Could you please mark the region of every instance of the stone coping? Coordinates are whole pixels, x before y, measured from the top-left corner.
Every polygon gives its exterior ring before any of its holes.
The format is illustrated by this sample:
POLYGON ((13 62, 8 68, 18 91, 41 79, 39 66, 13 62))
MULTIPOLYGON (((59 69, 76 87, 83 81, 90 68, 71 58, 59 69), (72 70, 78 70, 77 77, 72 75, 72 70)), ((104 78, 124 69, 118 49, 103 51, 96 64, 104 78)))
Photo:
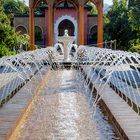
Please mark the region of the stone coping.
POLYGON ((21 89, 17 92, 17 93, 10 101, 5 104, 4 104, 2 108, 0 108, 0 140, 8 140, 11 136, 15 130, 17 126, 28 109, 30 110, 29 106, 31 106, 32 101, 39 93, 42 89, 44 85, 44 80, 46 80, 48 75, 48 72, 42 68, 26 85, 21 89), (40 74, 44 75, 45 77, 43 80, 40 74))

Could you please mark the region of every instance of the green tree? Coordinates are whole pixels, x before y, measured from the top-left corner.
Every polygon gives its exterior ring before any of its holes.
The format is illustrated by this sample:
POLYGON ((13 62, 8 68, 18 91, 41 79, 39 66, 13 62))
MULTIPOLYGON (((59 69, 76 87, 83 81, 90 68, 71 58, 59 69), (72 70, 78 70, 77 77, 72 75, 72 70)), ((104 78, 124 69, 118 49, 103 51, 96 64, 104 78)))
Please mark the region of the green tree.
POLYGON ((0 8, 0 57, 2 57, 4 55, 9 55, 13 54, 13 53, 16 47, 16 50, 18 50, 20 46, 26 44, 27 46, 27 42, 29 41, 29 39, 26 34, 26 36, 24 35, 20 35, 20 33, 17 33, 14 28, 10 26, 10 21, 3 11, 3 9, 1 5, 0 8))
POLYGON ((105 18, 105 37, 106 37, 105 39, 117 40, 117 49, 129 50, 127 49, 129 49, 128 45, 129 47, 129 41, 132 37, 132 31, 130 27, 128 13, 128 7, 127 0, 114 0, 113 3, 113 5, 109 12, 107 14, 105 18))
POLYGON ((6 15, 4 13, 1 7, 0 10, 0 44, 5 44, 6 42, 7 46, 11 47, 12 46, 14 42, 13 37, 15 33, 13 28, 10 26, 10 22, 6 15))
POLYGON ((129 14, 129 19, 131 22, 134 28, 140 28, 140 0, 129 0, 129 12, 130 16, 129 14))
POLYGON ((132 45, 136 45, 140 44, 140 0, 129 0, 129 20, 131 24, 131 27, 134 33, 135 37, 135 38, 130 41, 131 46, 132 45))
POLYGON ((91 6, 91 8, 90 13, 93 14, 97 14, 98 12, 96 6, 94 5, 95 4, 89 1, 87 4, 87 5, 91 6))
POLYGON ((27 13, 28 9, 28 8, 25 3, 19 0, 4 0, 3 5, 5 15, 6 14, 22 14, 27 13))

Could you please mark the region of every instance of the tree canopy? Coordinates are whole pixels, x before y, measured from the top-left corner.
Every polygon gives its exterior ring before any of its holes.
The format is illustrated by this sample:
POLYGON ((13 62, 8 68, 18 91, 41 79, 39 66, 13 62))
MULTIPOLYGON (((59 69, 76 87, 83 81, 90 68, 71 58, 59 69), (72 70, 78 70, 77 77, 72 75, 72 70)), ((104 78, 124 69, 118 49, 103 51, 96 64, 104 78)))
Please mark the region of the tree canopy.
POLYGON ((109 40, 113 40, 116 39, 117 41, 117 49, 119 49, 128 50, 132 45, 136 45, 140 44, 140 1, 138 0, 113 0, 113 4, 110 10, 109 11, 105 16, 105 22, 104 26, 105 32, 105 39, 109 40))
POLYGON ((129 3, 129 22, 130 20, 132 30, 134 31, 136 35, 135 34, 135 39, 131 40, 131 44, 138 45, 136 44, 140 44, 140 1, 138 0, 130 0, 129 3))
POLYGON ((92 14, 97 14, 98 13, 97 10, 96 6, 94 5, 95 4, 89 1, 87 4, 88 5, 92 7, 91 11, 89 12, 92 14))
MULTIPOLYGON (((2 3, 0 3, 0 57, 4 56, 5 55, 9 55, 14 54, 17 49, 18 51, 18 49, 22 43, 24 46, 26 41, 26 44, 28 40, 29 42, 29 37, 26 35, 21 35, 18 31, 17 33, 13 27, 11 27, 9 18, 7 16, 4 12, 2 5, 2 3)), ((27 43, 26 45, 28 45, 27 43)))
POLYGON ((6 14, 23 14, 28 12, 28 8, 25 3, 19 0, 3 0, 3 6, 5 15, 6 14))
POLYGON ((140 28, 140 0, 129 0, 129 16, 130 14, 129 18, 130 16, 130 20, 131 22, 133 27, 136 28, 140 28))

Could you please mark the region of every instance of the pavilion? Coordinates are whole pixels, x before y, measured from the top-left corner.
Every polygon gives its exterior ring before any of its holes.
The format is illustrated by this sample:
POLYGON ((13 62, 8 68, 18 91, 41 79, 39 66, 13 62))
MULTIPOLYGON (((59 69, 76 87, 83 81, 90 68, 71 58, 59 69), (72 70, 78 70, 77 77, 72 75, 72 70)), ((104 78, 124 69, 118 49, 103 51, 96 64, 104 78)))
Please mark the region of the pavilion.
MULTIPOLYGON (((58 15, 57 14, 61 17, 61 12, 58 12, 59 5, 63 2, 65 2, 65 1, 70 4, 75 8, 75 13, 72 14, 77 18, 77 22, 78 20, 77 30, 75 30, 75 33, 70 33, 73 35, 77 36, 77 44, 80 45, 84 45, 85 43, 85 22, 85 4, 90 0, 44 0, 48 7, 47 10, 47 14, 46 19, 48 23, 47 24, 48 30, 47 34, 48 46, 53 46, 57 37, 59 34, 58 32, 57 32, 55 27, 58 27, 54 25, 55 20, 58 15)), ((34 17, 35 19, 34 13, 36 8, 38 4, 42 0, 29 0, 29 26, 30 44, 30 50, 34 50, 35 48, 35 22, 34 17)), ((93 2, 97 8, 98 12, 98 39, 97 44, 98 42, 98 47, 102 47, 103 37, 103 0, 91 0, 91 2, 93 2)), ((65 24, 70 25, 70 23, 66 23, 71 17, 66 16, 61 18, 60 20, 60 21, 65 20, 65 23, 62 24, 65 24)), ((61 32, 60 35, 64 31, 60 31, 61 32)), ((68 11, 64 11, 62 12, 67 12, 68 11)), ((72 32, 71 30, 70 32, 72 32)), ((62 26, 63 28, 63 25, 62 26)))

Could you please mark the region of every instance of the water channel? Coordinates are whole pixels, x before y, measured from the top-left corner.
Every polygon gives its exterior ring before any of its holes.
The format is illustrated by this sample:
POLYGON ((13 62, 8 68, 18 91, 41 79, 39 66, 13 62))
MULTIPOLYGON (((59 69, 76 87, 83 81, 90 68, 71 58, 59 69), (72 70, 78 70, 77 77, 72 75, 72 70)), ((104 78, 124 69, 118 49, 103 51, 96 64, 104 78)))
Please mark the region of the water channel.
POLYGON ((29 115, 25 118, 24 122, 18 127, 18 133, 14 137, 15 140, 99 140, 97 139, 105 140, 120 139, 116 137, 113 126, 109 122, 107 116, 104 115, 99 106, 98 105, 96 109, 96 113, 92 105, 94 98, 91 99, 91 91, 85 85, 83 77, 78 70, 70 69, 71 70, 63 69, 64 70, 58 69, 60 70, 51 70, 51 72, 44 88, 38 98, 33 102, 33 106, 32 110, 29 115))

